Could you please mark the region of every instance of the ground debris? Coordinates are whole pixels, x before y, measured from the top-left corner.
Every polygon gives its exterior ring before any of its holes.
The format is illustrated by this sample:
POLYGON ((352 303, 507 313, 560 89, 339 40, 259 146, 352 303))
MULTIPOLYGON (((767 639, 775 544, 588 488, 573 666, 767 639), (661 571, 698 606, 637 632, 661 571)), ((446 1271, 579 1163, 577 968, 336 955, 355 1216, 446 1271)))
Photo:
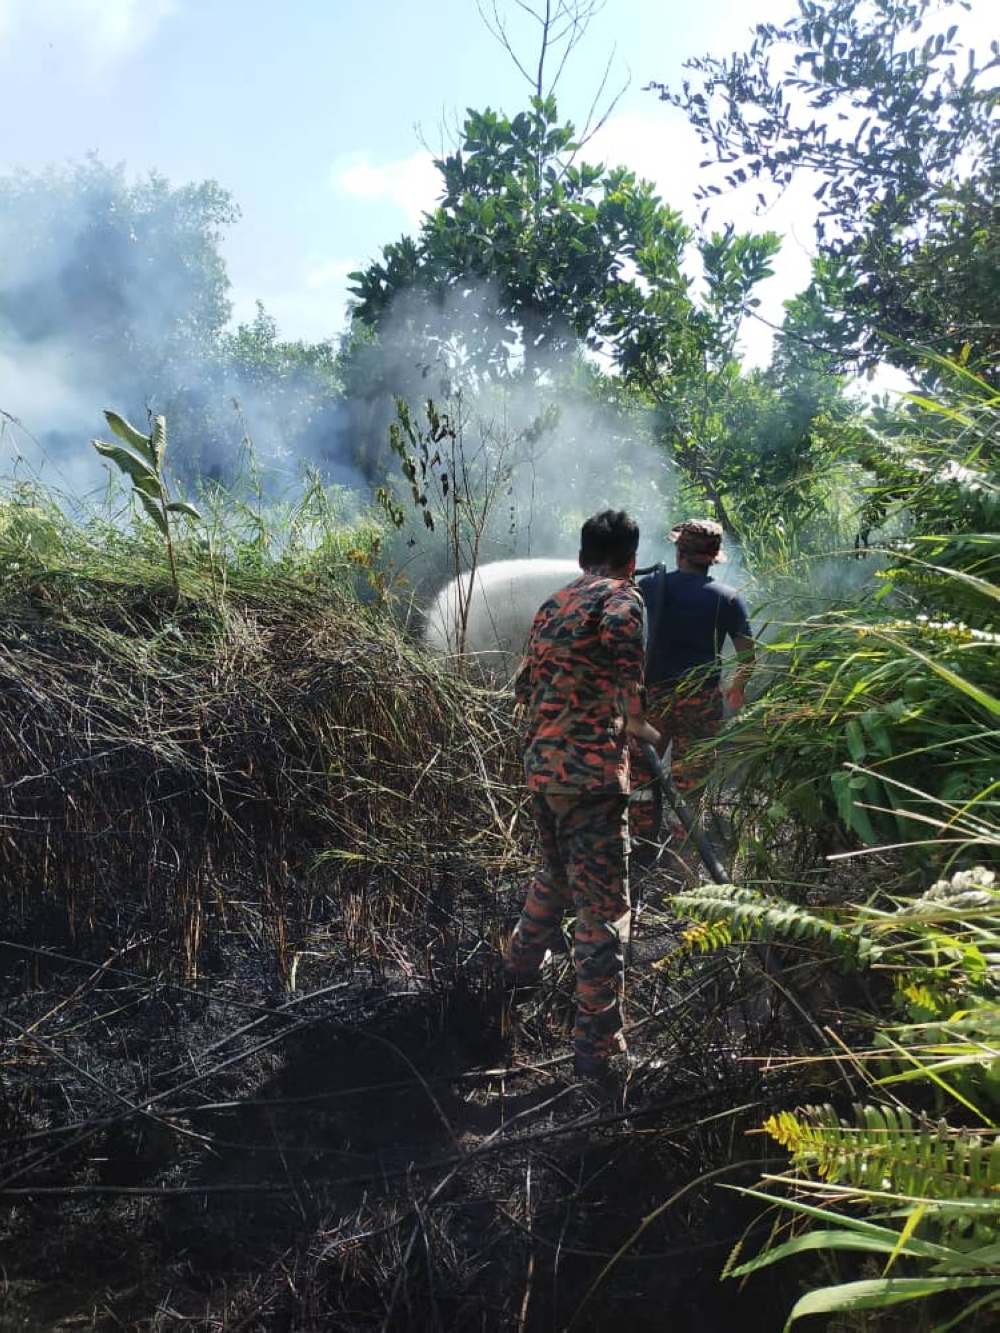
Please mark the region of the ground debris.
POLYGON ((784 1093, 774 1062, 794 1036, 759 971, 739 948, 700 958, 686 954, 669 899, 681 882, 658 870, 637 920, 627 1008, 632 1049, 659 1062, 636 1074, 620 1111, 597 1105, 571 1076, 572 966, 562 953, 533 1003, 512 1012, 499 981, 498 947, 515 920, 532 856, 508 698, 444 675, 396 636, 333 599, 287 595, 274 604, 185 605, 164 634, 151 599, 70 586, 43 608, 8 606, 0 630, 0 722, 6 741, 0 800, 0 867, 5 925, 0 947, 0 1329, 192 1330, 442 1330, 661 1329, 668 1308, 677 1327, 724 1327, 737 1303, 744 1330, 773 1329, 773 1302, 752 1300, 770 1278, 737 1290, 717 1281, 725 1256, 754 1216, 714 1182, 754 1183, 763 1149, 743 1136, 784 1093))

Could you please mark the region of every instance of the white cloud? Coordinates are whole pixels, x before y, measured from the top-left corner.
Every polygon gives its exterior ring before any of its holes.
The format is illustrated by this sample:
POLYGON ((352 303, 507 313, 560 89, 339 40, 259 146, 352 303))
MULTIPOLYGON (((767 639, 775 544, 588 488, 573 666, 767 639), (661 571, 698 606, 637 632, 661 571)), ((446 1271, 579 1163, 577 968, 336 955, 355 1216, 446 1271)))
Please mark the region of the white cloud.
POLYGON ((335 183, 344 191, 353 196, 366 199, 379 198, 390 194, 389 172, 388 168, 378 168, 366 161, 358 161, 341 171, 334 167, 335 183))
POLYGON ((589 162, 603 162, 607 168, 626 166, 642 178, 653 182, 658 192, 667 204, 686 212, 698 177, 698 163, 703 155, 695 135, 681 114, 661 104, 652 103, 653 108, 650 112, 631 111, 612 116, 585 146, 581 156, 589 162))
POLYGON ((434 209, 441 192, 441 178, 430 152, 423 150, 408 157, 378 166, 362 155, 355 155, 339 158, 331 169, 331 181, 339 191, 355 198, 367 200, 388 200, 402 210, 410 226, 418 226, 423 213, 434 209))
POLYGON ((0 37, 9 42, 21 35, 49 40, 59 39, 72 46, 85 59, 92 63, 105 66, 127 56, 150 39, 163 21, 178 10, 179 0, 0 0, 0 37))

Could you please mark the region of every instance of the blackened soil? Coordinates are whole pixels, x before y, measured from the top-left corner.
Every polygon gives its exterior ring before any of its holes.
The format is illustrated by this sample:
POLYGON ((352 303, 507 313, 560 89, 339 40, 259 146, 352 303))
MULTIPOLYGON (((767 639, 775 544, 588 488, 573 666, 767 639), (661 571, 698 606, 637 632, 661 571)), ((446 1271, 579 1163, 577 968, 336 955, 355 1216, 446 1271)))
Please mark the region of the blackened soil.
POLYGON ((0 1327, 4 1330, 562 1330, 775 1330, 794 1301, 793 1275, 778 1270, 743 1284, 720 1277, 733 1246, 763 1237, 757 1206, 724 1185, 753 1185, 766 1163, 764 1137, 746 1135, 791 1091, 764 1073, 761 1057, 795 1040, 750 961, 738 955, 653 967, 677 948, 678 932, 653 895, 639 920, 629 989, 632 1052, 662 1061, 634 1076, 625 1109, 600 1102, 571 1076, 572 968, 561 956, 535 998, 512 1011, 497 982, 495 951, 478 947, 429 960, 425 969, 350 964, 320 937, 303 950, 293 995, 269 990, 250 959, 233 956, 213 980, 183 987, 130 970, 127 960, 41 960, 12 946, 4 953, 0 1174, 0 1327))

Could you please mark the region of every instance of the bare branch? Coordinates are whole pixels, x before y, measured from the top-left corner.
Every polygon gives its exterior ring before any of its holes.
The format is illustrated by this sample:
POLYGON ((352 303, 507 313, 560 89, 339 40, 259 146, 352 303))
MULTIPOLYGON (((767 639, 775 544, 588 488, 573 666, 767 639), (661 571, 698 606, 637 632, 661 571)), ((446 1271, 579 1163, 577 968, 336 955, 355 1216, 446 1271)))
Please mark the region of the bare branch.
MULTIPOLYGON (((537 58, 533 74, 518 54, 509 31, 508 19, 501 9, 500 0, 491 0, 488 8, 484 0, 476 0, 478 12, 488 30, 502 46, 519 72, 539 99, 554 95, 572 53, 584 38, 593 20, 605 7, 606 0, 538 0, 511 0, 512 5, 539 29, 537 58), (550 62, 555 62, 555 72, 546 78, 546 69, 550 62)), ((592 126, 595 110, 604 92, 617 49, 612 47, 597 91, 588 111, 583 132, 586 140, 604 124, 629 84, 629 79, 601 115, 596 126, 592 126)))

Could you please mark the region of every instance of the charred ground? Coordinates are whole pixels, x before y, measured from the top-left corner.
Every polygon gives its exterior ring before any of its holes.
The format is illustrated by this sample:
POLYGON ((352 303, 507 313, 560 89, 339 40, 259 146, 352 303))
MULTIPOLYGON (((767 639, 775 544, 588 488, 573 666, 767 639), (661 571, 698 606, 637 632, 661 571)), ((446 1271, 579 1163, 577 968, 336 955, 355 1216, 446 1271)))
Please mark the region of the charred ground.
MULTIPOLYGON (((809 1093, 779 1057, 809 1044, 755 956, 730 949, 700 959, 683 950, 669 895, 693 873, 691 860, 671 853, 647 879, 628 991, 632 1049, 663 1061, 634 1080, 627 1114, 594 1104, 570 1076, 571 965, 562 955, 533 1001, 512 1011, 497 981, 497 946, 516 915, 531 854, 506 699, 438 672, 382 622, 334 596, 290 587, 268 603, 228 590, 224 608, 207 596, 176 609, 123 582, 28 589, 0 621, 0 726, 3 730, 2 1157, 0 1326, 6 1329, 576 1329, 685 1327, 771 1329, 795 1288, 719 1281, 730 1250, 762 1224, 745 1198, 719 1185, 753 1184, 766 1162, 763 1138, 750 1134, 770 1109, 809 1093)), ((823 1018, 816 976, 809 993, 823 1018)))

